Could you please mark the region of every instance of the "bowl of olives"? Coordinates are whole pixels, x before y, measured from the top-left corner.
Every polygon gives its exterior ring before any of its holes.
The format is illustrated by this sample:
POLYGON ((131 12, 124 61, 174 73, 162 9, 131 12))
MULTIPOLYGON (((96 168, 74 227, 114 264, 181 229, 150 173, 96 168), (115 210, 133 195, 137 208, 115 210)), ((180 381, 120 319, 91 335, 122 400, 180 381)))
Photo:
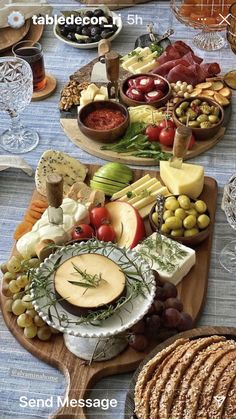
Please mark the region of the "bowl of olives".
POLYGON ((224 111, 222 107, 217 103, 210 98, 202 97, 195 98, 191 98, 185 99, 178 101, 174 108, 173 113, 173 118, 176 125, 177 126, 187 125, 191 128, 196 140, 207 140, 213 137, 220 129, 223 123, 224 117, 224 111))
POLYGON ((160 229, 158 229, 158 222, 160 215, 156 204, 154 204, 150 212, 149 217, 150 226, 153 231, 158 231, 166 236, 179 242, 186 246, 195 247, 203 241, 209 236, 211 225, 211 218, 206 204, 202 199, 194 200, 190 199, 187 195, 172 195, 164 198, 163 212, 161 215, 163 222, 160 229))
POLYGON ((122 21, 116 13, 112 12, 106 7, 99 8, 85 8, 69 12, 62 12, 63 16, 68 19, 70 16, 73 23, 56 23, 54 26, 54 35, 61 41, 70 46, 81 49, 90 49, 97 48, 98 44, 101 39, 108 39, 111 41, 117 37, 122 28, 122 21))

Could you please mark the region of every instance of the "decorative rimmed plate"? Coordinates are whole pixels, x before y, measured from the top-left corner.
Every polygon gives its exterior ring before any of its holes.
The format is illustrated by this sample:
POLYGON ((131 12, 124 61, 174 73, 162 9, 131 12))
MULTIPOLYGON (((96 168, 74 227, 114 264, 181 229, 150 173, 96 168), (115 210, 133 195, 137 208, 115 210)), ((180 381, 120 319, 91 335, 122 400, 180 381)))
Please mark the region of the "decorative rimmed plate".
MULTIPOLYGON (((112 336, 123 332, 131 327, 141 319, 146 314, 152 303, 155 292, 155 279, 149 265, 134 251, 123 249, 110 242, 108 243, 91 240, 90 241, 62 247, 43 262, 37 270, 32 275, 31 294, 33 301, 33 306, 43 320, 49 325, 60 331, 74 336, 98 338, 112 336), (116 302, 112 314, 99 324, 91 324, 91 317, 85 316, 81 317, 72 315, 65 310, 57 300, 54 288, 54 274, 57 268, 69 258, 88 253, 99 254, 108 257, 120 266, 126 277, 126 296, 116 302)), ((99 311, 103 313, 103 317, 106 309, 99 311)), ((98 311, 92 313, 94 323, 94 314, 98 311)))

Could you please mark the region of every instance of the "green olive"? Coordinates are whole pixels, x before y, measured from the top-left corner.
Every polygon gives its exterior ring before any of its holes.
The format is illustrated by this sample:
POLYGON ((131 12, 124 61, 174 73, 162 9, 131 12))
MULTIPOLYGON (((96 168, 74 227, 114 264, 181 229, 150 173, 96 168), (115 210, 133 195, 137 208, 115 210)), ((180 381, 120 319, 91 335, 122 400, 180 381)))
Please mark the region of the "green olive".
POLYGON ((182 228, 182 221, 181 219, 176 217, 177 216, 174 216, 167 218, 165 221, 166 226, 171 230, 176 230, 182 228))
POLYGON ((197 117, 197 121, 200 123, 203 122, 208 121, 208 116, 204 114, 202 114, 197 117))
POLYGON ((206 229, 210 223, 210 219, 208 215, 204 214, 202 214, 198 217, 197 222, 197 224, 200 229, 206 229))
POLYGON ((179 107, 175 109, 177 110, 175 112, 178 117, 181 117, 185 115, 185 114, 184 110, 179 107))
POLYGON ((202 200, 197 200, 194 204, 194 206, 198 213, 202 214, 206 212, 207 208, 207 207, 206 203, 202 200))
POLYGON ((195 208, 189 208, 191 209, 187 210, 187 214, 189 215, 193 215, 197 217, 198 215, 198 213, 195 208))
POLYGON ((152 215, 152 220, 155 224, 156 226, 158 223, 158 216, 157 212, 154 212, 152 215))
POLYGON ((204 101, 200 104, 204 106, 209 106, 209 103, 205 101, 204 101))
POLYGON ((189 108, 186 112, 186 114, 188 117, 190 121, 192 121, 196 119, 197 118, 197 114, 193 109, 189 108))
POLYGON ((189 229, 191 229, 196 226, 197 220, 196 216, 192 215, 188 215, 183 221, 184 228, 189 229))
POLYGON ((212 125, 209 121, 205 121, 205 122, 200 123, 200 127, 203 128, 208 128, 212 127, 212 125))
POLYGON ((179 204, 182 209, 187 210, 190 208, 190 200, 188 196, 184 195, 180 195, 178 198, 178 200, 179 204))
POLYGON ((178 207, 179 209, 179 202, 175 199, 177 198, 173 197, 168 199, 167 199, 165 203, 165 208, 168 210, 175 211, 178 207))
POLYGON ((183 237, 184 235, 184 229, 175 229, 177 230, 172 230, 171 232, 171 236, 176 237, 183 237))
POLYGON ((190 106, 197 106, 201 105, 201 100, 199 99, 195 99, 192 101, 191 102, 190 106))
POLYGON ((192 121, 190 120, 188 124, 188 126, 192 128, 196 128, 200 127, 200 122, 199 122, 196 120, 192 121))
POLYGON ((163 224, 162 224, 161 228, 161 232, 164 234, 169 234, 170 232, 170 230, 165 223, 163 224))
POLYGON ((209 115, 211 113, 211 109, 209 105, 208 104, 204 105, 202 104, 200 107, 200 109, 203 114, 209 115))
POLYGON ((163 215, 163 219, 164 221, 168 218, 172 216, 174 216, 174 212, 171 210, 165 210, 163 215))
POLYGON ((214 115, 210 115, 209 114, 208 119, 212 124, 215 124, 219 122, 219 120, 218 116, 214 115))
POLYGON ((183 117, 179 117, 179 121, 183 124, 186 124, 187 120, 187 116, 181 116, 183 117))
POLYGON ((211 109, 211 114, 219 117, 220 113, 220 108, 216 106, 212 106, 211 109))
POLYGON ((174 215, 178 218, 180 218, 182 220, 186 217, 186 213, 184 209, 182 208, 177 208, 175 211, 174 215))
POLYGON ((199 232, 198 228, 191 228, 193 229, 185 230, 184 233, 184 237, 190 237, 195 235, 199 233, 199 232))
POLYGON ((182 102, 179 106, 179 108, 183 109, 181 110, 186 110, 189 106, 189 102, 187 101, 182 102))

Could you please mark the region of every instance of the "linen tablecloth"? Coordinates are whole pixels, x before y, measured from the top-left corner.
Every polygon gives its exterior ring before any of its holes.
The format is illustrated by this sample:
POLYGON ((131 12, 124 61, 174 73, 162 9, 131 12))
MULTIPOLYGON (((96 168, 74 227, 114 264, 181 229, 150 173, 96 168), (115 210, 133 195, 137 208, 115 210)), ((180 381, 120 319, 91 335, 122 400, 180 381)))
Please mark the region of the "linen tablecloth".
MULTIPOLYGON (((207 297, 199 325, 215 325, 234 326, 236 321, 236 283, 234 275, 223 270, 219 263, 219 254, 223 246, 230 240, 235 237, 235 233, 227 223, 225 216, 220 208, 223 186, 236 170, 236 105, 234 92, 232 117, 224 138, 219 144, 209 151, 190 161, 204 165, 206 175, 214 177, 218 181, 219 191, 207 297)), ((37 399, 45 399, 51 395, 63 395, 65 388, 65 379, 61 373, 37 359, 20 346, 7 328, 1 316, 0 317, 0 419, 46 418, 54 409, 45 407, 32 408, 20 407, 19 402, 20 396, 37 399)), ((45 101, 32 103, 24 112, 22 118, 24 123, 37 130, 40 136, 40 142, 37 148, 23 157, 35 168, 38 160, 45 150, 52 148, 66 152, 84 163, 94 163, 103 164, 103 161, 84 152, 71 143, 60 128, 58 104, 60 90, 73 72, 96 57, 96 50, 82 50, 71 48, 58 41, 53 35, 52 26, 47 26, 41 39, 44 50, 46 69, 58 79, 58 87, 56 93, 45 101)), ((0 173, 0 258, 1 262, 8 258, 13 242, 13 231, 24 215, 34 187, 34 180, 18 170, 8 170, 0 173)), ((145 31, 146 24, 152 21, 157 22, 159 16, 159 30, 163 31, 171 26, 176 30, 173 39, 182 39, 192 46, 192 38, 195 31, 180 24, 172 15, 169 8, 169 2, 155 2, 120 10, 124 26, 120 35, 112 44, 114 49, 123 54, 132 51, 136 37, 145 31), (131 14, 142 18, 142 24, 130 25, 131 14)), ((112 419, 123 418, 125 396, 130 381, 131 373, 118 376, 109 377, 98 382, 90 396, 97 398, 115 398, 118 402, 118 406, 106 412, 98 409, 90 409, 89 414, 91 418, 108 417, 112 419)), ((215 52, 205 53, 195 49, 196 53, 210 62, 216 61, 220 63, 223 73, 236 67, 236 57, 227 47, 215 52)), ((53 9, 59 11, 78 6, 77 2, 71 1, 53 9)), ((0 113, 0 133, 8 126, 9 121, 7 117, 0 113)), ((0 154, 5 154, 1 148, 0 154)), ((201 286, 201 277, 198 284, 201 286)))

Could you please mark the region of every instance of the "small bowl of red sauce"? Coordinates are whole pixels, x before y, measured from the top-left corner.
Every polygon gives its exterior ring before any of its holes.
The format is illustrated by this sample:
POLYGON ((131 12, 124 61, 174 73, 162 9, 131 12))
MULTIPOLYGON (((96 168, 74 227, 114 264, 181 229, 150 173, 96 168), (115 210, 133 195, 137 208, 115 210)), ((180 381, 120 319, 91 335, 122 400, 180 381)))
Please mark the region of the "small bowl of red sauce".
POLYGON ((78 124, 81 131, 89 138, 95 141, 103 143, 111 143, 121 138, 127 129, 129 125, 129 115, 128 111, 125 106, 117 102, 109 101, 95 101, 81 108, 78 115, 78 124))

